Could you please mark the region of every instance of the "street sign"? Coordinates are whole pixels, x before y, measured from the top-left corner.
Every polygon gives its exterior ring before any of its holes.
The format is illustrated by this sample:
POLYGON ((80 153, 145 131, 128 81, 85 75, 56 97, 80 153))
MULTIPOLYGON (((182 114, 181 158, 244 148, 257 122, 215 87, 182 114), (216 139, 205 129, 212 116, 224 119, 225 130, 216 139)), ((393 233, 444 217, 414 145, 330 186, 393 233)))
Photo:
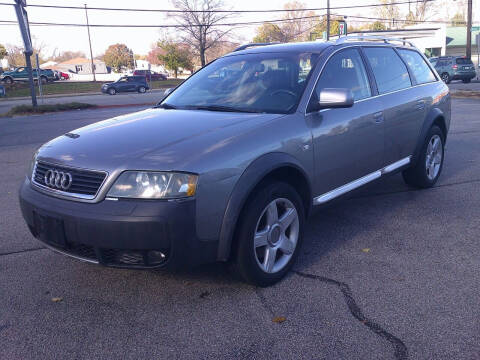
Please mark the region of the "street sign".
POLYGON ((472 26, 471 29, 472 32, 476 31, 480 31, 480 26, 472 26))
POLYGON ((347 25, 345 21, 339 21, 338 27, 339 29, 339 37, 342 36, 346 36, 347 34, 347 25))

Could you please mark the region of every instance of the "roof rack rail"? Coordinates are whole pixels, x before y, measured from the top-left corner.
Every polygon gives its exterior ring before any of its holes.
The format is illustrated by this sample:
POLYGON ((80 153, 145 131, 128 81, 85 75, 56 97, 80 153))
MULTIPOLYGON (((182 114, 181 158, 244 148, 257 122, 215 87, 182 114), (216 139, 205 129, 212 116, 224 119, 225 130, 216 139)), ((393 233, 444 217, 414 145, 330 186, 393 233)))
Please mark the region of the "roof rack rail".
POLYGON ((417 47, 410 41, 404 39, 379 36, 371 35, 346 35, 348 36, 343 36, 337 39, 335 44, 337 45, 342 44, 346 42, 351 40, 370 41, 381 41, 385 43, 399 42, 403 44, 404 45, 408 45, 415 48, 417 47))
POLYGON ((234 50, 232 51, 234 52, 244 50, 251 47, 264 46, 278 44, 280 44, 280 42, 271 42, 267 43, 250 43, 242 45, 234 50))

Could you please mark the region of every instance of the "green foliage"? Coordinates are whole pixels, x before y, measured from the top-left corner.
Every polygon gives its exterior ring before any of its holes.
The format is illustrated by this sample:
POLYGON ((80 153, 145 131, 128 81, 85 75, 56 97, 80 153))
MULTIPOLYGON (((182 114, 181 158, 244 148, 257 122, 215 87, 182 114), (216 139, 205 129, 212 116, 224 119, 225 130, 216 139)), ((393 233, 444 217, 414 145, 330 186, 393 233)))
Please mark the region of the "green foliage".
POLYGON ((165 66, 168 70, 172 70, 175 74, 175 79, 178 75, 178 70, 181 68, 189 70, 193 70, 193 65, 191 56, 189 50, 185 47, 180 46, 180 45, 170 41, 162 41, 158 43, 159 48, 163 49, 163 54, 159 53, 158 58, 165 66))
POLYGON ((371 30, 378 31, 382 30, 386 30, 386 26, 381 22, 380 21, 376 21, 373 23, 368 25, 368 29, 371 30))
POLYGON ((30 114, 34 114, 41 113, 62 111, 73 110, 78 110, 96 107, 96 105, 86 103, 72 102, 71 103, 40 105, 35 108, 31 105, 19 105, 14 107, 9 111, 2 116, 9 116, 30 114))
POLYGON ((116 72, 120 72, 123 68, 134 68, 134 63, 133 52, 124 44, 113 44, 115 45, 110 45, 105 53, 104 57, 104 61, 106 65, 112 67, 116 72))
POLYGON ((0 44, 0 60, 4 58, 8 55, 8 53, 4 45, 0 44))
POLYGON ((278 25, 269 23, 265 23, 256 29, 256 35, 253 39, 253 42, 257 43, 280 42, 284 42, 284 35, 281 29, 278 25))

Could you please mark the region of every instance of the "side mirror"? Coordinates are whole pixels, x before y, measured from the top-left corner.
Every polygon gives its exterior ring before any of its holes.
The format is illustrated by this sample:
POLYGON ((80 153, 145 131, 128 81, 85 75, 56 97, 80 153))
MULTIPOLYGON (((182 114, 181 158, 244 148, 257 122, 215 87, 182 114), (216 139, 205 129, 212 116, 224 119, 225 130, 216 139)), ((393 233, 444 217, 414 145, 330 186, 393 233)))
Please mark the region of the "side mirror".
POLYGON ((354 99, 353 94, 351 90, 346 88, 325 88, 320 91, 318 104, 314 105, 315 110, 330 108, 345 108, 352 107, 354 103, 354 99))
POLYGON ((164 92, 163 96, 164 94, 164 98, 165 97, 171 93, 174 89, 175 88, 167 88, 164 92))

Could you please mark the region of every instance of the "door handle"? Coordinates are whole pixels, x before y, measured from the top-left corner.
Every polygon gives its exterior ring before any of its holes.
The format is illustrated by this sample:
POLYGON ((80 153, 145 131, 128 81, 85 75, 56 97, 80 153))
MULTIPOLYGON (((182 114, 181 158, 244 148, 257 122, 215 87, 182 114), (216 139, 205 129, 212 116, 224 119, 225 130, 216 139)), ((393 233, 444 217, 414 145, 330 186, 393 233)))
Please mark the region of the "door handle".
POLYGON ((383 112, 381 111, 376 113, 373 116, 374 119, 376 123, 380 123, 383 122, 384 118, 383 116, 383 112))

